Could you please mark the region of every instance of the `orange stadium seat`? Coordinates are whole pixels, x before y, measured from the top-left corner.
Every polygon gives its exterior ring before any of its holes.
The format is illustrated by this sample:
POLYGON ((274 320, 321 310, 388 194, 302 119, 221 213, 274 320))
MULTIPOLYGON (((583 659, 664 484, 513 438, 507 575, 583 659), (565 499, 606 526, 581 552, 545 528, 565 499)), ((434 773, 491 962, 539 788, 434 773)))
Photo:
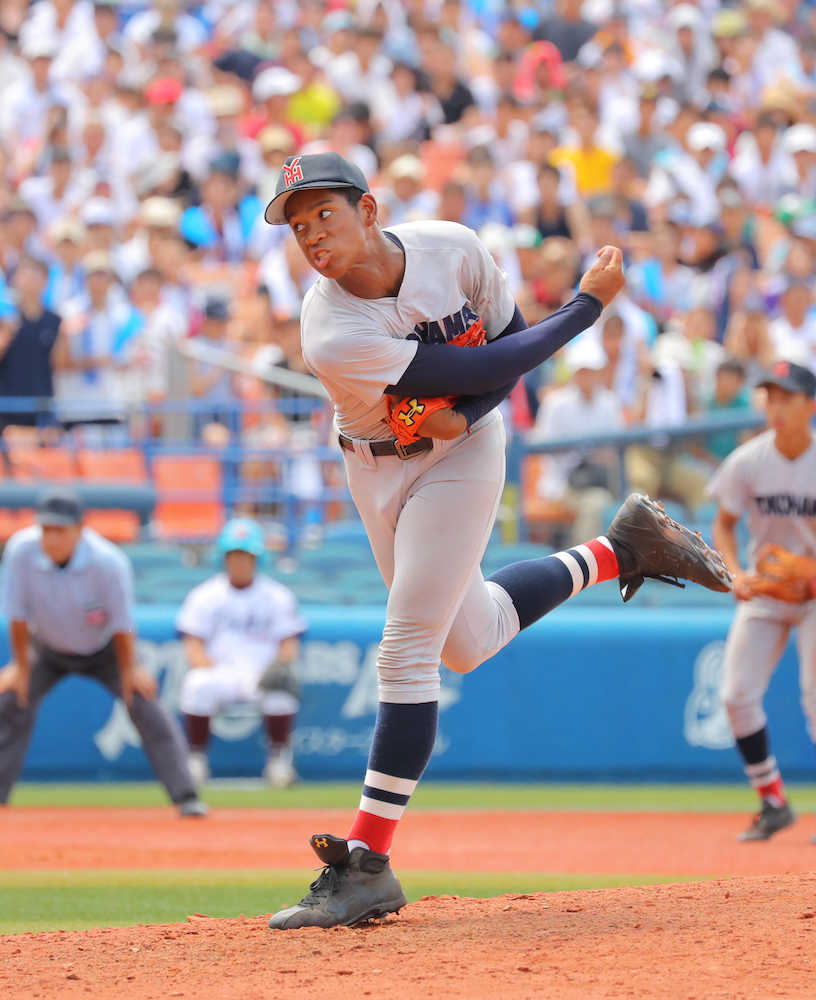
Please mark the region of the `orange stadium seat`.
POLYGON ((139 516, 134 511, 111 509, 87 510, 83 523, 111 541, 120 544, 134 542, 139 538, 140 530, 139 516))
POLYGON ((188 454, 170 455, 155 456, 152 465, 152 474, 157 496, 155 514, 156 530, 159 538, 167 540, 189 541, 213 538, 220 532, 224 522, 224 511, 222 501, 222 475, 220 461, 214 457, 188 454), (196 495, 189 497, 183 496, 187 492, 196 495))
POLYGON ((19 446, 9 443, 8 454, 12 477, 21 480, 36 480, 61 481, 72 480, 77 477, 77 468, 73 452, 64 448, 19 446))
POLYGON ((531 454, 523 459, 521 470, 521 503, 522 515, 526 523, 530 540, 548 542, 556 531, 572 523, 575 518, 574 511, 562 502, 548 499, 538 496, 537 485, 545 467, 547 455, 531 454))
POLYGON ((149 479, 143 453, 137 449, 117 449, 112 451, 92 450, 79 450, 77 457, 77 463, 80 476, 87 479, 111 482, 144 483, 149 479))

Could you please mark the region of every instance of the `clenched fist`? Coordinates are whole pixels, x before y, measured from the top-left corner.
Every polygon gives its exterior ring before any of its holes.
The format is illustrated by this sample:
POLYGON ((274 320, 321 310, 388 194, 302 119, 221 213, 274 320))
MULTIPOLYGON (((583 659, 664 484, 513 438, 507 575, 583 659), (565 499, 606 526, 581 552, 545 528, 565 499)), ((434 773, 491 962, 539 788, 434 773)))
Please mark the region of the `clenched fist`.
POLYGON ((600 300, 604 308, 610 303, 625 284, 622 252, 619 248, 606 245, 598 253, 598 259, 591 269, 584 274, 579 285, 579 291, 589 294, 600 300))

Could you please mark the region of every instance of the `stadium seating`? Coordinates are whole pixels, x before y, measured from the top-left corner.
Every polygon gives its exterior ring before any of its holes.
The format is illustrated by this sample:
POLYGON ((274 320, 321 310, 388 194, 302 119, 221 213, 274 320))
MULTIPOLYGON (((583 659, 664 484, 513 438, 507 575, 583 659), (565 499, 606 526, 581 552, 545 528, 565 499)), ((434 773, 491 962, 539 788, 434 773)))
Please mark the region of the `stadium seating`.
POLYGON ((155 515, 156 534, 159 539, 183 542, 202 542, 210 540, 218 534, 224 522, 225 516, 222 494, 223 487, 221 463, 215 456, 184 453, 173 454, 163 453, 154 456, 150 470, 157 493, 155 515))

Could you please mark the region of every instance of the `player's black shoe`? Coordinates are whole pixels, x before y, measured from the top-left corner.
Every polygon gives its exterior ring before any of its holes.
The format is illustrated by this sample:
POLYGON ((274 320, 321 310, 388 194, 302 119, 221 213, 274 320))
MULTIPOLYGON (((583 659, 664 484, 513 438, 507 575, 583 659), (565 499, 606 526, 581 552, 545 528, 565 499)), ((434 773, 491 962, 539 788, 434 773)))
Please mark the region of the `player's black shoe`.
POLYGON ((792 825, 796 820, 795 814, 789 803, 785 803, 781 806, 775 806, 764 799, 760 812, 755 815, 749 827, 736 838, 741 841, 762 841, 767 840, 776 833, 792 825))
POLYGON ((707 545, 700 534, 691 531, 668 516, 660 503, 644 495, 632 493, 619 510, 606 534, 617 558, 619 570, 619 586, 624 602, 629 601, 647 577, 682 587, 681 579, 689 580, 712 590, 726 592, 732 588, 731 577, 719 553, 707 545))
POLYGON ((347 840, 330 835, 312 835, 310 842, 313 849, 325 866, 305 897, 296 905, 280 911, 270 918, 269 927, 273 929, 293 929, 312 926, 326 928, 352 925, 397 911, 408 903, 399 882, 390 867, 388 856, 360 847, 349 852, 347 840))

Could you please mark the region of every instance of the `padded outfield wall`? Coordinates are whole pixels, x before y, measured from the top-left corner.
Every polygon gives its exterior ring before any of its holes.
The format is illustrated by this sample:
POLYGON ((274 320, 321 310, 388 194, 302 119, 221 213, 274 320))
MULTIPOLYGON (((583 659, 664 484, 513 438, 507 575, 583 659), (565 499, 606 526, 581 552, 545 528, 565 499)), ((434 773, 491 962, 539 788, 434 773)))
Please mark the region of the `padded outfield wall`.
MULTIPOLYGON (((741 772, 717 693, 724 640, 731 619, 730 609, 627 608, 563 608, 524 632, 509 647, 465 678, 443 669, 439 738, 427 775, 439 778, 648 780, 738 779, 741 772)), ((309 623, 299 666, 303 703, 296 735, 297 768, 306 779, 358 779, 363 771, 377 704, 375 656, 383 621, 383 608, 303 608, 309 623)), ((42 704, 23 775, 26 779, 146 779, 152 776, 122 703, 114 703, 103 688, 84 679, 68 678, 42 704)), ((774 751, 787 778, 813 778, 816 756, 800 710, 796 655, 790 644, 765 702, 771 720, 774 751)), ((180 640, 173 627, 174 608, 152 607, 137 611, 142 664, 159 676, 161 700, 175 713, 184 663, 180 640)), ((262 729, 255 711, 233 710, 215 720, 211 760, 214 777, 259 775, 263 764, 262 729)), ((8 655, 6 628, 1 629, 0 655, 8 655)))

